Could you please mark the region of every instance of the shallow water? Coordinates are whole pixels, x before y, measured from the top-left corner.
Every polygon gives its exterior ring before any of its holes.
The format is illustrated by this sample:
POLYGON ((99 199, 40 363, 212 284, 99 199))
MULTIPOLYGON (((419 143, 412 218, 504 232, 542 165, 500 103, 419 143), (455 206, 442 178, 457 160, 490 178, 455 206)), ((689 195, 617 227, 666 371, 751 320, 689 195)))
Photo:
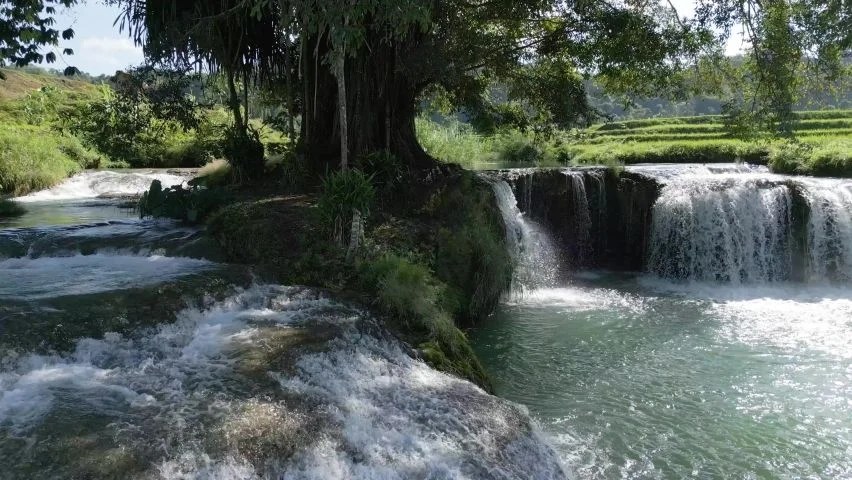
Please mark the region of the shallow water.
POLYGON ((852 292, 848 287, 803 285, 752 286, 747 289, 713 284, 674 284, 651 277, 600 273, 581 275, 568 287, 539 290, 501 307, 493 319, 472 333, 473 345, 496 382, 497 394, 526 405, 556 442, 561 457, 580 478, 852 478, 852 292))

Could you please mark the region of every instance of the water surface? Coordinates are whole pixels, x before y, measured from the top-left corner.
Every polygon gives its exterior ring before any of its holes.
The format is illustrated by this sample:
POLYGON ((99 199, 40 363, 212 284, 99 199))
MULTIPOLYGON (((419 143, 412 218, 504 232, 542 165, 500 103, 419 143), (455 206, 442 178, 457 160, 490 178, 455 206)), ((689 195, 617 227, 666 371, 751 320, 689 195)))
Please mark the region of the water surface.
POLYGON ((540 289, 503 305, 493 319, 471 335, 476 349, 496 382, 497 394, 526 405, 556 442, 560 455, 580 478, 852 478, 852 292, 845 286, 780 285, 739 288, 715 284, 673 284, 648 276, 586 274, 564 288, 540 289))

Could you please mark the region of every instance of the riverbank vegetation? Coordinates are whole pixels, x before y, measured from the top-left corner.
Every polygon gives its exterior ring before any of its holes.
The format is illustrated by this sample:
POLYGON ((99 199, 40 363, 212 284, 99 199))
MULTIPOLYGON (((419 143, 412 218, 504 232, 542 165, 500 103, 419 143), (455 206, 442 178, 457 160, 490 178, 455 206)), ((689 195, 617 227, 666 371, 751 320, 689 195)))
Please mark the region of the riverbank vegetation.
MULTIPOLYGON (((143 68, 119 76, 98 78, 99 84, 67 78, 34 68, 24 69, 1 69, 6 80, 0 80, 0 168, 0 194, 20 195, 50 187, 83 169, 100 168, 155 168, 200 167, 211 161, 225 157, 228 147, 230 116, 224 106, 215 100, 216 93, 191 92, 205 83, 195 77, 181 72, 143 68)), ((250 121, 260 141, 273 149, 287 143, 283 135, 263 126, 260 119, 250 121)))
POLYGON ((262 277, 286 284, 318 285, 365 305, 384 318, 388 327, 414 347, 418 354, 438 369, 456 374, 490 389, 490 383, 460 328, 470 327, 487 318, 511 280, 512 262, 505 245, 504 228, 490 186, 470 172, 456 168, 440 168, 427 180, 406 174, 396 176, 392 186, 376 171, 333 174, 315 194, 273 195, 236 202, 217 211, 207 224, 210 233, 231 260, 255 265, 262 277), (354 220, 327 206, 337 197, 337 203, 355 205, 363 215, 354 220), (341 235, 341 218, 347 218, 346 235, 341 235))

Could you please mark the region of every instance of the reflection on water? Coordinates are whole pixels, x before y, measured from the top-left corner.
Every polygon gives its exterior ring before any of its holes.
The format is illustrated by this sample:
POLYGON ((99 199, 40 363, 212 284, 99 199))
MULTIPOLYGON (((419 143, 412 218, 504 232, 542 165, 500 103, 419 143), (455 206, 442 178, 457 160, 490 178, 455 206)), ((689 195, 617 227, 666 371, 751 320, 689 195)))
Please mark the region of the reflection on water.
POLYGON ((138 218, 138 213, 135 209, 135 204, 127 205, 127 203, 116 200, 94 200, 82 201, 78 200, 59 203, 46 202, 42 203, 28 203, 23 205, 26 210, 26 214, 20 217, 8 218, 0 218, 0 228, 25 228, 51 226, 87 224, 117 219, 129 219, 138 218))

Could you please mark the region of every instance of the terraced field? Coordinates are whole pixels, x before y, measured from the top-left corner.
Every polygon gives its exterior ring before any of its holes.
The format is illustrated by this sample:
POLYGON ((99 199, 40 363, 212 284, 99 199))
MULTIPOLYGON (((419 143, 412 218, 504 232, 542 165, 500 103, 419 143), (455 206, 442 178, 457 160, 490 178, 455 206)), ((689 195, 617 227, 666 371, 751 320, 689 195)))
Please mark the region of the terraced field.
POLYGON ((501 131, 493 135, 478 135, 470 125, 452 121, 438 123, 424 117, 418 119, 417 126, 419 139, 429 153, 444 161, 459 163, 468 168, 483 169, 516 166, 577 164, 620 165, 643 163, 724 163, 742 161, 769 165, 776 172, 825 176, 852 176, 852 110, 798 111, 794 140, 771 139, 743 140, 735 137, 725 128, 722 115, 708 116, 657 118, 599 124, 586 129, 560 132, 545 140, 514 130, 501 131))
POLYGON ((722 116, 681 117, 638 120, 601 124, 576 133, 568 142, 567 150, 573 162, 593 164, 630 164, 648 162, 720 162, 743 161, 769 164, 773 169, 790 173, 841 174, 850 162, 849 157, 852 150, 852 110, 797 112, 798 121, 795 126, 795 142, 784 141, 754 140, 745 141, 734 137, 725 129, 722 116))

